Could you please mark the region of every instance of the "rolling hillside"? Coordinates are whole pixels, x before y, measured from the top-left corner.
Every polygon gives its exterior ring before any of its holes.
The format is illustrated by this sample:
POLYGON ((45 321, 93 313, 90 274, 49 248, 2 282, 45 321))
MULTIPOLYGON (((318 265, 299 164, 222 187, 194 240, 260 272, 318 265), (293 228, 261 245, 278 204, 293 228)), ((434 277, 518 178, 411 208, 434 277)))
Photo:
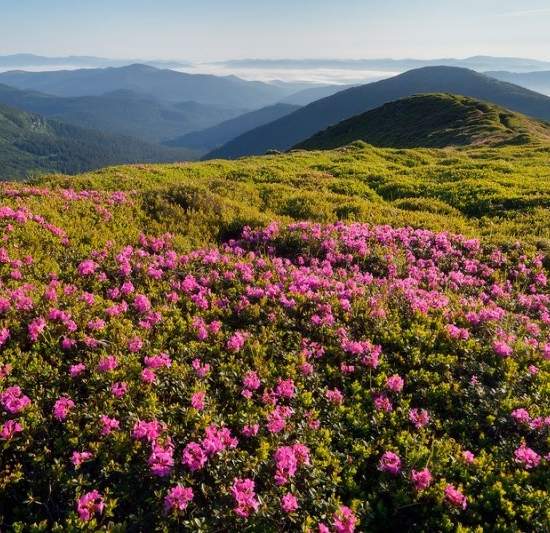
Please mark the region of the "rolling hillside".
POLYGON ((315 102, 281 119, 246 133, 222 147, 208 154, 208 158, 238 157, 253 154, 262 154, 271 149, 286 150, 316 133, 343 120, 370 110, 397 99, 422 93, 444 92, 463 95, 492 102, 509 109, 541 119, 550 120, 550 98, 518 86, 496 80, 470 70, 452 67, 427 67, 410 71, 392 78, 361 86, 352 88, 315 102))
POLYGON ((498 106, 467 97, 447 94, 425 94, 394 101, 360 115, 351 118, 318 133, 295 147, 309 150, 337 148, 360 140, 376 146, 401 148, 479 145, 521 144, 540 140, 546 142, 550 142, 550 125, 507 110, 498 106))
POLYGON ((35 91, 19 89, 0 84, 0 104, 20 109, 81 127, 95 129, 104 132, 132 136, 150 142, 158 142, 196 130, 208 127, 241 114, 244 110, 194 102, 162 102, 152 97, 127 90, 120 90, 96 96, 66 97, 53 96, 35 91))
POLYGON ((45 119, 39 115, 27 113, 16 109, 0 105, 0 179, 20 179, 30 175, 55 172, 74 173, 114 164, 141 162, 157 162, 181 160, 189 153, 159 147, 128 137, 108 135, 55 121, 45 119))
POLYGON ((221 77, 209 75, 188 74, 166 69, 159 69, 139 63, 129 66, 114 68, 85 69, 43 72, 11 71, 0 74, 0 83, 23 89, 30 89, 58 96, 89 96, 102 94, 123 89, 149 95, 160 100, 173 102, 194 101, 201 103, 250 109, 257 108, 272 104, 295 92, 292 86, 285 87, 259 82, 246 81, 233 76, 221 77))
POLYGON ((205 153, 230 141, 243 133, 287 115, 298 109, 301 106, 280 103, 272 106, 268 106, 264 108, 240 115, 236 117, 201 131, 193 131, 187 134, 164 143, 168 146, 177 147, 182 147, 200 150, 205 153))

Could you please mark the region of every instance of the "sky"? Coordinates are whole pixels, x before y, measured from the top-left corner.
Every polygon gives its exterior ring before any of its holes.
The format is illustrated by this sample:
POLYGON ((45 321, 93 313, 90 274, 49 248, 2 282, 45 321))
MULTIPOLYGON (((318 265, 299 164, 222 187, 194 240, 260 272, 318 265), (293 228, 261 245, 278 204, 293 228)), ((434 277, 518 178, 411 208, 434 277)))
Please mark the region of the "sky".
POLYGON ((165 59, 205 61, 241 58, 338 58, 415 57, 419 58, 462 57, 479 54, 524 57, 550 60, 550 0, 280 0, 276 1, 252 0, 0 0, 0 55, 26 52, 50 56, 91 55, 116 58, 165 59))

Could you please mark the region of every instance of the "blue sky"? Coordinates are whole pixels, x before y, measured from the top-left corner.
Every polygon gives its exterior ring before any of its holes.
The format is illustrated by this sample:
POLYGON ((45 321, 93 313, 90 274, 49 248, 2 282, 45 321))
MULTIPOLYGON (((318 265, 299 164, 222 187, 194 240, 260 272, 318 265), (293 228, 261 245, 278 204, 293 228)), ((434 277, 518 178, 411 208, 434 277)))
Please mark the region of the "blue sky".
POLYGON ((374 57, 460 57, 478 54, 521 56, 550 60, 550 0, 280 0, 276 1, 248 0, 0 0, 0 55, 21 52, 49 55, 95 55, 119 58, 155 58, 205 60, 250 57, 341 57, 345 58, 374 57))

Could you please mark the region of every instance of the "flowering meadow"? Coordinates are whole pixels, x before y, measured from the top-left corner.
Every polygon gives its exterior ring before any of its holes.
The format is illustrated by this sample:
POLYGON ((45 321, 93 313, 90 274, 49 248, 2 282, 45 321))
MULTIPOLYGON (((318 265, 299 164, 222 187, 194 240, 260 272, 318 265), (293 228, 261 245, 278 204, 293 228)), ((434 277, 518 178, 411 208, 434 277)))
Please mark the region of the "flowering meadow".
POLYGON ((298 531, 348 533, 358 531, 547 531, 550 521, 550 299, 548 263, 540 252, 516 242, 497 246, 469 237, 409 227, 355 223, 271 222, 255 228, 246 227, 216 244, 186 248, 178 235, 142 214, 139 194, 130 191, 82 190, 6 184, 0 190, 0 529, 19 531, 107 530, 112 531, 298 531))

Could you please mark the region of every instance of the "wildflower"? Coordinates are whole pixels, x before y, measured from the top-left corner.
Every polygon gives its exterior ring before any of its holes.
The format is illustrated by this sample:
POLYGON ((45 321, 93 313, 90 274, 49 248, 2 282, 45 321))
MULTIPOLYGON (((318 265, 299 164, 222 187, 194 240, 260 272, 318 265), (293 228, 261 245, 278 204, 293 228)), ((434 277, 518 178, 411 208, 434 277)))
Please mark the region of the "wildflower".
POLYGON ((2 426, 0 430, 0 440, 6 441, 10 440, 18 433, 24 431, 20 423, 14 420, 7 420, 2 426))
POLYGON ((85 276, 89 276, 93 274, 97 269, 99 266, 98 264, 91 260, 86 260, 81 262, 78 266, 77 270, 79 275, 84 277, 85 276))
POLYGON ((353 512, 349 507, 342 505, 334 515, 333 518, 333 525, 336 533, 354 533, 357 519, 353 512))
POLYGON ((98 371, 103 373, 111 371, 117 368, 118 364, 117 358, 112 355, 108 355, 110 356, 103 357, 99 362, 97 367, 98 371))
POLYGON ((105 507, 104 498, 96 489, 85 494, 78 499, 76 506, 78 515, 82 521, 88 521, 92 519, 95 514, 102 514, 105 507))
POLYGON ((289 492, 284 495, 281 499, 281 506, 282 510, 286 513, 291 513, 297 510, 299 506, 297 498, 289 492))
POLYGON ((86 451, 83 452, 73 451, 71 458, 71 461, 76 468, 77 468, 83 463, 90 460, 93 456, 94 455, 90 452, 86 451))
POLYGON ((141 380, 143 383, 150 384, 154 383, 156 381, 156 377, 155 373, 152 369, 148 368, 144 368, 146 369, 143 369, 140 375, 141 380))
POLYGON ((325 392, 325 396, 329 402, 334 403, 332 404, 338 405, 342 404, 343 400, 343 395, 341 391, 335 388, 336 389, 330 390, 330 389, 325 392))
POLYGON ((398 455, 392 452, 388 451, 381 456, 378 466, 378 469, 383 472, 387 472, 393 475, 397 475, 401 470, 401 460, 398 455))
POLYGON ((180 512, 185 510, 194 497, 193 489, 189 487, 185 487, 178 485, 171 488, 168 492, 164 499, 164 509, 166 513, 176 512, 180 512))
POLYGON ((417 429, 424 427, 429 423, 430 419, 428 412, 424 409, 413 408, 409 412, 409 419, 417 429))
POLYGON ((253 480, 249 479, 241 479, 235 478, 235 479, 231 488, 231 492, 236 503, 236 506, 233 511, 239 516, 246 518, 252 513, 255 513, 259 507, 259 503, 256 497, 255 490, 255 484, 253 480))
POLYGON ((110 435, 114 431, 120 429, 120 422, 115 418, 111 418, 105 415, 101 415, 100 419, 101 427, 102 425, 101 434, 102 436, 106 436, 110 435))
POLYGON ((430 471, 426 467, 422 470, 418 471, 413 469, 411 472, 411 480, 414 486, 415 490, 419 491, 419 492, 424 490, 429 487, 433 479, 430 471))
POLYGON ((206 463, 208 459, 206 454, 203 449, 198 443, 194 442, 189 442, 186 446, 183 452, 182 457, 182 463, 186 466, 192 471, 196 471, 202 469, 206 463))
POLYGON ((526 445, 524 441, 514 452, 514 457, 516 462, 522 464, 524 468, 528 470, 537 467, 540 463, 541 459, 540 455, 530 448, 529 449, 526 445))
POLYGON ((126 394, 128 390, 128 384, 125 382, 116 382, 111 385, 111 392, 116 398, 120 398, 126 394))
POLYGON ((5 410, 12 414, 17 414, 19 413, 31 404, 30 398, 22 394, 21 388, 18 386, 11 386, 4 390, 0 395, 0 402, 5 410))
POLYGON ((386 386, 390 391, 398 393, 402 391, 404 385, 404 381, 399 375, 395 374, 387 378, 386 382, 386 386))
POLYGON ((57 420, 62 421, 66 419, 70 411, 75 405, 73 400, 67 396, 63 396, 56 401, 54 405, 53 412, 54 416, 57 420))
POLYGON ((69 375, 73 378, 77 377, 84 373, 86 369, 86 365, 82 363, 76 363, 78 364, 71 365, 69 369, 69 375))
POLYGON ((461 509, 465 510, 467 506, 467 498, 457 489, 452 485, 448 484, 444 490, 444 494, 447 501, 452 505, 461 509))
POLYGON ((191 403, 192 407, 198 411, 202 411, 205 407, 205 402, 206 392, 202 391, 201 391, 193 393, 191 399, 191 403))
POLYGON ((467 450, 466 450, 462 452, 462 457, 465 462, 469 464, 473 464, 475 460, 475 456, 471 451, 467 450))

